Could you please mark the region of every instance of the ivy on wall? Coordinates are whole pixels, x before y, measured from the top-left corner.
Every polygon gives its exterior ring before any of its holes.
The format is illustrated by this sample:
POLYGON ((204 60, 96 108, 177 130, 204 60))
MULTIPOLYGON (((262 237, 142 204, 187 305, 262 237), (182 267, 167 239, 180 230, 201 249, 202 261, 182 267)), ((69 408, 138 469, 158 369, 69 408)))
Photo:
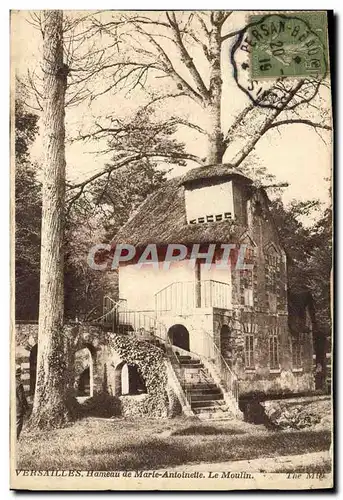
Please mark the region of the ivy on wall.
POLYGON ((139 399, 125 396, 120 398, 122 406, 122 414, 126 416, 132 416, 145 415, 153 417, 167 417, 169 405, 167 391, 167 375, 164 361, 165 355, 161 349, 147 342, 141 341, 133 337, 129 337, 120 335, 115 335, 111 337, 109 344, 118 354, 123 361, 130 365, 136 365, 144 381, 147 391, 147 395, 143 398, 139 399))
MULTIPOLYGON (((108 402, 99 401, 99 397, 105 397, 105 394, 96 396, 88 401, 86 410, 96 412, 107 408, 106 415, 129 416, 147 416, 157 418, 174 416, 181 413, 181 406, 173 390, 168 384, 166 364, 166 356, 162 350, 148 342, 137 340, 134 336, 113 335, 104 337, 101 327, 94 327, 87 325, 66 325, 63 330, 66 337, 72 340, 70 348, 74 352, 84 347, 86 341, 94 345, 107 346, 113 349, 125 363, 137 366, 146 386, 147 394, 140 398, 127 396, 120 397, 120 399, 112 397, 113 401, 108 402), (111 408, 114 404, 115 409, 111 408)), ((16 329, 16 344, 23 347, 29 351, 37 342, 38 330, 38 324, 17 324, 16 329)), ((99 357, 102 351, 100 349, 99 357)))

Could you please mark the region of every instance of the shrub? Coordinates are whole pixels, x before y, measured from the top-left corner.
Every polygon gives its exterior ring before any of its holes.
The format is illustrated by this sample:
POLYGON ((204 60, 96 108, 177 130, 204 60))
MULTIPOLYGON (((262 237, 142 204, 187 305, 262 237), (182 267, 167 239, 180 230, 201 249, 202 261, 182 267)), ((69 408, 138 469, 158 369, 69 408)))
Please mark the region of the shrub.
POLYGON ((121 412, 121 404, 119 398, 110 395, 106 393, 100 393, 86 400, 83 404, 79 405, 81 409, 83 416, 95 416, 109 418, 115 416, 119 416, 121 412))

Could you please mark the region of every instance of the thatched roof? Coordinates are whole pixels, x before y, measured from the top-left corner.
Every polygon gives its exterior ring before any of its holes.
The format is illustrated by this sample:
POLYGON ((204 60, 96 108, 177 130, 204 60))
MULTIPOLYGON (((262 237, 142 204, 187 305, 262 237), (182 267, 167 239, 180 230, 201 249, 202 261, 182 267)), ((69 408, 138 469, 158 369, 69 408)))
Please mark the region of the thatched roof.
POLYGON ((187 224, 184 190, 185 191, 184 183, 200 180, 204 183, 205 179, 239 177, 247 183, 252 183, 251 179, 244 176, 227 165, 219 165, 221 166, 202 167, 194 169, 181 177, 171 179, 160 189, 148 197, 138 210, 120 230, 113 239, 113 244, 124 243, 131 244, 138 247, 153 243, 164 245, 171 243, 187 244, 196 243, 227 243, 236 240, 247 229, 232 221, 227 221, 197 224, 187 224))
POLYGON ((180 179, 180 183, 185 185, 197 181, 204 181, 210 179, 212 181, 217 179, 234 178, 243 180, 248 183, 254 182, 249 178, 244 175, 236 169, 230 164, 221 164, 219 165, 210 165, 208 166, 195 168, 189 171, 180 179))

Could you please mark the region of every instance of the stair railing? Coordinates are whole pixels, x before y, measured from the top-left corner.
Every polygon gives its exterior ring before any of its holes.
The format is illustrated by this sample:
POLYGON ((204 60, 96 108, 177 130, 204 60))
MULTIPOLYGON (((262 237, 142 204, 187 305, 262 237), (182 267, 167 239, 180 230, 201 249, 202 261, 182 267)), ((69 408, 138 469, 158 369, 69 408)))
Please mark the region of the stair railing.
MULTIPOLYGON (((116 302, 107 295, 104 299, 104 307, 105 313, 99 318, 104 323, 111 324, 113 333, 119 333, 124 332, 128 334, 133 333, 140 336, 147 341, 154 339, 165 346, 166 352, 177 375, 189 405, 191 405, 191 395, 187 388, 184 371, 180 365, 180 361, 175 351, 176 346, 174 346, 168 336, 167 327, 155 318, 140 312, 127 310, 126 308, 120 309, 121 305, 126 304, 125 298, 116 302)), ((217 370, 217 374, 223 384, 226 391, 232 394, 237 402, 238 400, 238 379, 229 366, 221 354, 220 350, 206 330, 202 329, 204 334, 203 352, 199 353, 188 351, 190 355, 194 355, 201 358, 203 356, 214 365, 217 370)))
POLYGON ((117 308, 118 306, 118 302, 114 301, 111 297, 107 296, 104 296, 103 301, 102 311, 102 315, 94 319, 94 322, 99 322, 104 323, 108 322, 108 319, 117 308))
POLYGON ((194 280, 195 281, 173 282, 155 293, 155 308, 156 312, 160 313, 164 311, 177 310, 182 310, 192 309, 198 307, 216 307, 226 309, 230 307, 230 292, 231 288, 228 283, 221 282, 214 280, 202 280, 198 282, 194 280))
POLYGON ((217 371, 217 374, 224 386, 227 392, 231 393, 234 397, 236 401, 238 401, 239 395, 239 391, 238 378, 236 374, 231 369, 221 353, 220 349, 216 344, 214 340, 209 334, 206 330, 202 329, 204 336, 204 341, 203 345, 204 349, 204 356, 213 364, 217 371))

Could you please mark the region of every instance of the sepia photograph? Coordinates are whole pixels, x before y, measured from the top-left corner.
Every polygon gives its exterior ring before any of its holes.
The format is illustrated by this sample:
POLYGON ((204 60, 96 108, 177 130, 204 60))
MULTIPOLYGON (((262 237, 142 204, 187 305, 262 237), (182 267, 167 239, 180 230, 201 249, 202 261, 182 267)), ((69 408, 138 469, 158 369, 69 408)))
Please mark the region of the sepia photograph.
POLYGON ((11 83, 11 355, 10 488, 16 490, 155 490, 168 491, 333 489, 334 485, 333 350, 333 159, 332 74, 335 27, 333 11, 125 10, 10 10, 11 83))

